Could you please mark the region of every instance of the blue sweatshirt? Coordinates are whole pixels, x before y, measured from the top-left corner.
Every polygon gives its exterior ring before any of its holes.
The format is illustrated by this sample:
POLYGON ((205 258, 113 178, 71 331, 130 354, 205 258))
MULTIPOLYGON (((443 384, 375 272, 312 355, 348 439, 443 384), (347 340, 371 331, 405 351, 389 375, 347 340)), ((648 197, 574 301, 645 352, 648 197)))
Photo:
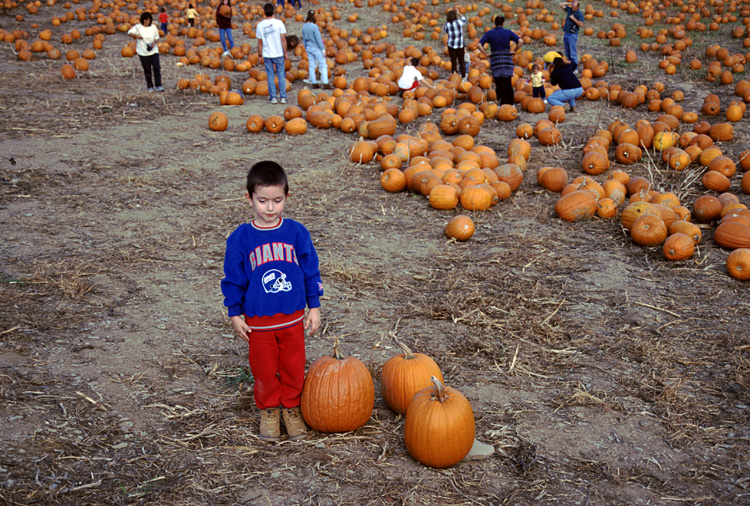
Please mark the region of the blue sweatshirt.
MULTIPOLYGON (((220 282, 225 304, 229 317, 245 314, 248 318, 303 314, 305 307, 313 308, 320 307, 320 298, 323 294, 318 258, 308 230, 297 221, 282 218, 277 226, 270 228, 258 228, 252 223, 240 225, 227 239, 224 267, 225 278, 220 282)), ((277 317, 272 323, 279 328, 278 323, 286 324, 295 322, 280 322, 277 317)))

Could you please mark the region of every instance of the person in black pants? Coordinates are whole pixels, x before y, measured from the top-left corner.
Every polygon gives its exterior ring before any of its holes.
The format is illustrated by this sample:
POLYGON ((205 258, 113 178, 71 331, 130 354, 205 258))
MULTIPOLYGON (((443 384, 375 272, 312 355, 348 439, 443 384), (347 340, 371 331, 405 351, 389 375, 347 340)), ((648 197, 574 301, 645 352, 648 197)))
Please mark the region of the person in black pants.
POLYGON ((510 30, 503 28, 505 17, 498 15, 495 19, 495 28, 486 32, 479 41, 479 51, 488 57, 483 45, 489 44, 491 49, 490 64, 500 105, 509 104, 514 105, 514 93, 512 85, 512 78, 515 66, 512 57, 510 43, 515 42, 515 51, 517 52, 523 43, 519 36, 510 30))
POLYGON ((152 16, 150 12, 143 12, 140 17, 140 23, 134 26, 128 31, 128 35, 137 40, 136 46, 136 50, 142 65, 146 79, 148 92, 163 92, 164 90, 161 77, 159 55, 159 49, 156 42, 159 38, 159 32, 158 27, 154 26, 152 16))

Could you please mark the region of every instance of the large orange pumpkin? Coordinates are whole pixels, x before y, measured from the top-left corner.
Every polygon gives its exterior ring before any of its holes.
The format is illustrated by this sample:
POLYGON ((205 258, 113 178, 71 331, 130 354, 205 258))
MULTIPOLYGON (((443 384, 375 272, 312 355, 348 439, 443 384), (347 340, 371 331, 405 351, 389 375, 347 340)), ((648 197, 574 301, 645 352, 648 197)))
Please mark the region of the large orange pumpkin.
POLYGON ((574 222, 592 217, 596 210, 597 194, 588 190, 576 190, 560 198, 555 205, 555 211, 564 221, 574 222))
POLYGON ((693 256, 695 249, 695 243, 692 238, 685 234, 680 232, 677 232, 667 237, 663 245, 663 254, 668 260, 675 261, 684 260, 693 256))
POLYGON ((635 243, 641 246, 657 246, 663 243, 667 236, 667 227, 661 217, 654 214, 644 214, 636 219, 630 230, 631 237, 635 243))
POLYGON ((300 408, 305 422, 316 431, 330 433, 354 431, 363 426, 370 418, 374 404, 374 383, 367 366, 355 357, 345 357, 340 353, 338 339, 335 339, 332 356, 324 356, 319 358, 310 366, 306 376, 301 398, 300 408))
POLYGON ((444 468, 455 464, 464 458, 472 448, 475 435, 475 425, 473 412, 469 401, 458 391, 450 387, 446 387, 433 375, 433 386, 421 390, 414 395, 408 407, 404 429, 404 439, 406 447, 412 457, 424 465, 436 468, 444 468))
POLYGON ((727 249, 750 248, 750 226, 734 221, 730 221, 720 223, 714 232, 713 239, 716 244, 727 249))
POLYGON ((403 353, 393 356, 384 363, 381 374, 381 391, 383 398, 390 409, 400 414, 406 414, 410 401, 417 392, 431 385, 431 377, 436 377, 442 381, 443 377, 439 367, 431 357, 421 353, 413 353, 410 348, 403 343, 396 341, 403 353))

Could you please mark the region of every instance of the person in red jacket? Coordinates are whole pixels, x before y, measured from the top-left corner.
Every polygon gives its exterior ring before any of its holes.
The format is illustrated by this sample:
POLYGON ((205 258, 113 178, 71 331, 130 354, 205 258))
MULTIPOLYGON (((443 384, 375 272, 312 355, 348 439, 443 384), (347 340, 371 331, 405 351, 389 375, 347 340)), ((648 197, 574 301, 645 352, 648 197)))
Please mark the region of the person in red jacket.
POLYGON ((162 31, 166 34, 167 30, 168 22, 168 16, 164 7, 162 7, 160 13, 158 17, 159 21, 160 22, 162 31))
POLYGON ((230 5, 230 0, 222 0, 216 11, 216 19, 219 30, 221 44, 224 51, 222 56, 230 56, 230 51, 234 46, 232 34, 232 9, 230 5))

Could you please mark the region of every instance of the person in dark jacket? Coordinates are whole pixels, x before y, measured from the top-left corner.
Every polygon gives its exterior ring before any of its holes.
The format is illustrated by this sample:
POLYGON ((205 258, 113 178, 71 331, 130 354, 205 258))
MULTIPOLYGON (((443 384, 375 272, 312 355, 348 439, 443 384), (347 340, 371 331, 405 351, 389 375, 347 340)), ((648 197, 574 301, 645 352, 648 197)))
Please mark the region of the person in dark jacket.
POLYGON ((229 0, 222 0, 216 11, 216 21, 219 28, 220 40, 224 51, 222 56, 230 56, 230 51, 234 46, 232 34, 232 10, 229 0))
POLYGON ((553 106, 557 105, 562 106, 567 102, 570 106, 570 112, 575 112, 575 99, 583 94, 583 90, 580 82, 574 72, 577 67, 577 63, 567 63, 561 58, 556 58, 553 63, 549 80, 551 85, 558 85, 560 89, 551 94, 548 98, 548 103, 553 106))
POLYGON ((514 105, 514 95, 512 81, 515 65, 513 61, 513 54, 519 50, 523 42, 517 34, 503 27, 505 17, 499 15, 494 18, 495 28, 486 32, 480 39, 478 48, 483 55, 488 56, 484 48, 484 44, 489 44, 491 51, 489 57, 491 70, 494 80, 498 99, 501 105, 507 104, 514 105), (514 52, 511 52, 511 43, 515 44, 514 52))

